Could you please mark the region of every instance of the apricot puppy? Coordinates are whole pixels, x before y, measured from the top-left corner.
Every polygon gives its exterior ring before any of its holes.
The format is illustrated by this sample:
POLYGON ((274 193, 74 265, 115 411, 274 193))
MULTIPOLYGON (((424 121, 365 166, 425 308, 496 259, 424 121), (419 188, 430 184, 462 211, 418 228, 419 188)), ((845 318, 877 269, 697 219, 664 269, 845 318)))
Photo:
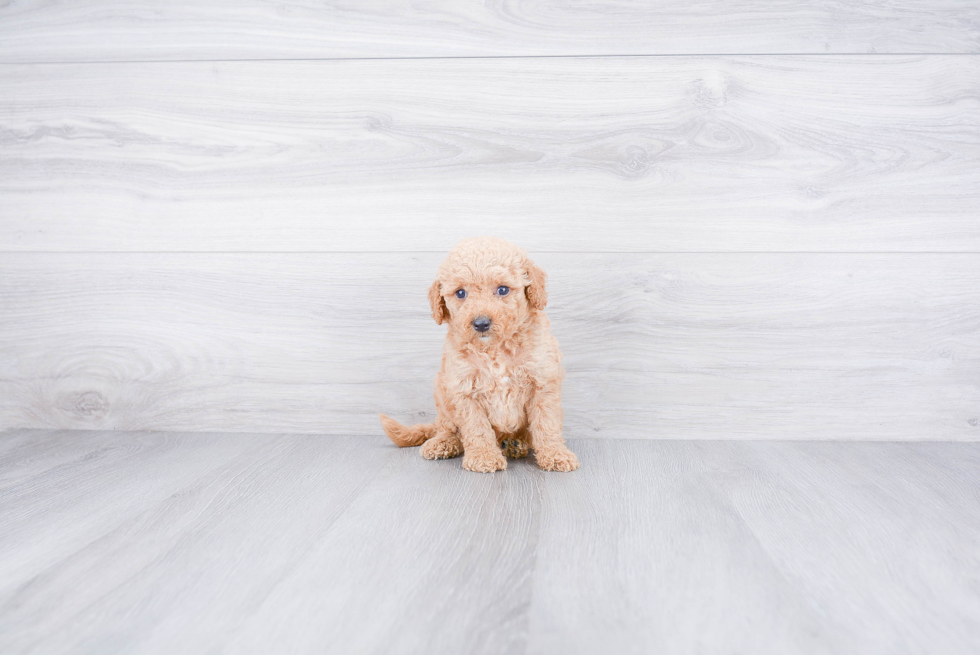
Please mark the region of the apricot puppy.
POLYGON ((455 246, 442 264, 428 294, 433 317, 438 324, 449 323, 440 371, 435 380, 436 421, 432 424, 405 426, 382 414, 380 418, 386 434, 399 447, 422 445, 421 454, 430 460, 463 456, 462 466, 470 471, 491 472, 507 468, 507 457, 522 458, 532 449, 538 465, 544 470, 571 471, 579 466, 576 456, 566 447, 562 434, 561 383, 564 375, 558 343, 550 332, 550 323, 544 311, 547 299, 545 273, 530 260, 524 250, 499 238, 482 237, 466 239, 455 246))

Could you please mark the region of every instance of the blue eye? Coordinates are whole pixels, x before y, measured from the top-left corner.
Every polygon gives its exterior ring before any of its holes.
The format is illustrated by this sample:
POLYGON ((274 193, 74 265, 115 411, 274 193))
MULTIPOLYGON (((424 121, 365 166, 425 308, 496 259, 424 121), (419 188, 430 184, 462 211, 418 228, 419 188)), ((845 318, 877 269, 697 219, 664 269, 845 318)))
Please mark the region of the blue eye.
POLYGON ((455 296, 459 299, 465 299, 466 295, 467 295, 466 291, 463 289, 459 289, 455 292, 455 296))
POLYGON ((509 292, 510 291, 509 287, 502 285, 498 287, 496 291, 497 295, 502 296, 506 296, 509 292))

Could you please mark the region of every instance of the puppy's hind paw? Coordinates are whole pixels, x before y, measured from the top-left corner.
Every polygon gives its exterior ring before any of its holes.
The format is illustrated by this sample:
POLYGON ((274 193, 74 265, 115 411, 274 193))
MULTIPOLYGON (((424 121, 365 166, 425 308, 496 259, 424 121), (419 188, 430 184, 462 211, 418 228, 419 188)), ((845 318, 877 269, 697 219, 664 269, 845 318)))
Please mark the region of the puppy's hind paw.
POLYGON ((526 442, 520 439, 516 439, 505 440, 501 443, 502 451, 507 458, 516 459, 525 458, 528 454, 528 446, 526 442))
POLYGON ((503 454, 499 451, 482 451, 474 453, 464 453, 462 464, 463 468, 476 472, 490 473, 499 470, 503 470, 507 468, 507 461, 503 454))
POLYGON ((459 439, 455 436, 441 438, 437 437, 429 440, 422 445, 420 450, 421 454, 424 458, 432 460, 439 459, 448 459, 456 457, 463 453, 462 445, 459 439))
POLYGON ((542 470, 552 471, 569 472, 575 470, 580 466, 576 455, 566 448, 560 450, 542 453, 536 451, 535 458, 537 463, 542 470))

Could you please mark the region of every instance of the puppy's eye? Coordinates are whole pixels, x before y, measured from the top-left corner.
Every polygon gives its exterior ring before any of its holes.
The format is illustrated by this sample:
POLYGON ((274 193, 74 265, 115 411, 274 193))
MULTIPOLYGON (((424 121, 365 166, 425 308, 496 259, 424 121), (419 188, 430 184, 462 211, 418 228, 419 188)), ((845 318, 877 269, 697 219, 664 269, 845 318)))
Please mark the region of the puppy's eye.
POLYGON ((455 296, 459 299, 464 299, 467 295, 466 291, 463 289, 459 289, 455 292, 455 296))
POLYGON ((510 291, 509 287, 502 285, 498 287, 496 291, 497 295, 502 296, 506 296, 509 292, 510 291))

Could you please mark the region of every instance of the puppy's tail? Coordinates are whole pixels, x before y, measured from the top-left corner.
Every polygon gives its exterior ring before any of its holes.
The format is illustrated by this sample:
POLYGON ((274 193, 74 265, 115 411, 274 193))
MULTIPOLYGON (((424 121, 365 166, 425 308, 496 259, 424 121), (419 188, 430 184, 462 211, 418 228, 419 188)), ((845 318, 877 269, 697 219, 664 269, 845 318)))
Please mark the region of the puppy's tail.
POLYGON ((385 432, 392 442, 401 447, 419 446, 433 436, 435 432, 435 424, 419 424, 411 426, 405 426, 381 413, 380 419, 385 432))

